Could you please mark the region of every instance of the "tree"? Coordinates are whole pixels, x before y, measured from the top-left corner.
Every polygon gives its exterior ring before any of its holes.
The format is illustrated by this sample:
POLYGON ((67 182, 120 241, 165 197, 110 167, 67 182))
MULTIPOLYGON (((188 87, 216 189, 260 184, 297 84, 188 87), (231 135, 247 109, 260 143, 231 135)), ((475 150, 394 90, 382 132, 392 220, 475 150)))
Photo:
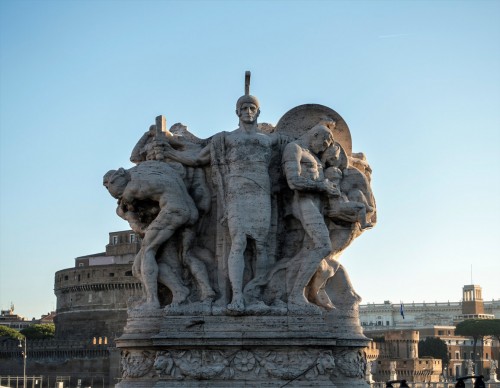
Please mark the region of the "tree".
POLYGON ((52 323, 48 324, 33 324, 26 328, 21 330, 21 333, 28 339, 42 339, 53 338, 55 334, 55 325, 52 323))
POLYGON ((457 324, 455 331, 456 335, 471 337, 473 338, 473 349, 472 362, 475 362, 476 348, 478 340, 481 340, 481 343, 484 343, 484 337, 491 336, 496 338, 500 341, 500 319, 468 319, 457 324))
POLYGON ((0 341, 11 339, 14 340, 20 340, 24 338, 24 334, 23 336, 20 332, 9 327, 0 325, 0 341))
POLYGON ((419 341, 418 345, 418 349, 419 357, 429 356, 437 359, 441 359, 443 367, 449 364, 449 357, 448 350, 447 346, 445 342, 439 338, 435 337, 428 337, 424 340, 419 341))

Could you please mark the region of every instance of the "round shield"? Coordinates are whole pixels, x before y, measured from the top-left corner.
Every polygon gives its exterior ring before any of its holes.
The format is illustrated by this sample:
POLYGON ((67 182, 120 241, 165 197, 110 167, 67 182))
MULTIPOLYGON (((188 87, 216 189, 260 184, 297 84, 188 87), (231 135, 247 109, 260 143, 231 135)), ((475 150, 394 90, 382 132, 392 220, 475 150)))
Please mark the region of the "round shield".
POLYGON ((275 132, 284 134, 294 139, 298 138, 304 134, 316 125, 322 122, 334 121, 336 123, 335 127, 332 131, 335 141, 341 145, 349 157, 352 152, 352 142, 349 129, 343 118, 336 112, 332 109, 322 105, 316 104, 305 104, 296 107, 290 110, 282 116, 275 128, 275 132))

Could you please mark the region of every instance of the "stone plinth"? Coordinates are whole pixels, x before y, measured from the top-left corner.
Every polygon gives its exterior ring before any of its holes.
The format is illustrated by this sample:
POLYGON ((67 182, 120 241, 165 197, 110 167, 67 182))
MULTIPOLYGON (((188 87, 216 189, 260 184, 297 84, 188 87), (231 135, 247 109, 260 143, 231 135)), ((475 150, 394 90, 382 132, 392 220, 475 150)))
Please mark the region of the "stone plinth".
POLYGON ((342 316, 336 311, 327 314, 306 316, 300 315, 231 316, 223 315, 207 315, 161 316, 158 311, 148 317, 130 314, 124 334, 116 343, 122 351, 122 366, 125 378, 117 387, 233 387, 256 386, 312 386, 363 387, 368 386, 364 379, 366 365, 362 350, 369 342, 351 317, 342 316))

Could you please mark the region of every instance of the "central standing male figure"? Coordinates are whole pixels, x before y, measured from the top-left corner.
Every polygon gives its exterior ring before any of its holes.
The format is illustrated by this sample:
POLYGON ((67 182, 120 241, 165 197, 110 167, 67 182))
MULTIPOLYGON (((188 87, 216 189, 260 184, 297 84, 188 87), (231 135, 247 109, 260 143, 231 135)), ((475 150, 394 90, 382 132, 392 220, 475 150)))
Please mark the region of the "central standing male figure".
POLYGON ((246 94, 238 99, 236 106, 236 112, 239 118, 239 128, 224 135, 225 159, 227 170, 224 179, 225 189, 225 214, 231 239, 231 246, 228 258, 228 273, 232 291, 232 302, 226 307, 230 310, 240 312, 244 310, 243 283, 243 278, 245 266, 244 259, 244 253, 247 246, 247 239, 250 238, 255 244, 255 256, 254 278, 266 273, 270 266, 267 250, 267 242, 271 219, 271 189, 269 173, 268 169, 271 157, 272 137, 259 132, 257 126, 257 119, 260 113, 258 100, 253 96, 246 94))
POLYGON ((273 263, 269 263, 267 242, 271 221, 271 185, 268 171, 272 152, 272 147, 278 140, 278 136, 269 136, 259 131, 257 121, 260 112, 259 101, 246 90, 246 94, 239 98, 236 104, 236 113, 239 118, 239 127, 231 132, 223 132, 214 136, 209 144, 196 156, 184 154, 173 149, 165 150, 171 158, 188 165, 201 165, 211 163, 215 186, 220 199, 218 203, 221 207, 222 223, 227 222, 231 243, 227 261, 228 275, 231 284, 232 298, 226 309, 239 314, 245 310, 243 290, 243 279, 245 267, 244 256, 249 238, 254 243, 255 253, 254 277, 264 275, 273 263))

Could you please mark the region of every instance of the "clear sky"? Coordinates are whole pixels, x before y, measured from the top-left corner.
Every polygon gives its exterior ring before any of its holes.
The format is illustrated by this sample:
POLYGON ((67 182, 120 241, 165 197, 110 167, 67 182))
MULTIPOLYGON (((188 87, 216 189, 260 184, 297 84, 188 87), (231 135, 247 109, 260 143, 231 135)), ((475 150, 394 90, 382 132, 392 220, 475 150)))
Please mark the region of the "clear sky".
POLYGON ((357 239, 341 258, 364 303, 459 301, 463 284, 473 283, 482 285, 484 299, 500 299, 500 1, 89 1, 0 1, 0 8, 0 307, 5 310, 13 301, 17 313, 31 318, 54 309, 53 279, 56 271, 74 266, 75 257, 104 251, 109 232, 128 229, 128 224, 115 215, 115 201, 102 186, 102 175, 110 169, 132 166, 128 159, 135 143, 159 114, 165 114, 168 125, 181 121, 201 138, 238 126, 233 104, 243 92, 244 71, 252 70, 252 92, 262 104, 260 122, 276 123, 287 110, 304 103, 319 103, 335 109, 348 123, 353 139, 353 150, 365 152, 373 169, 373 187, 378 209, 378 225, 357 239))

